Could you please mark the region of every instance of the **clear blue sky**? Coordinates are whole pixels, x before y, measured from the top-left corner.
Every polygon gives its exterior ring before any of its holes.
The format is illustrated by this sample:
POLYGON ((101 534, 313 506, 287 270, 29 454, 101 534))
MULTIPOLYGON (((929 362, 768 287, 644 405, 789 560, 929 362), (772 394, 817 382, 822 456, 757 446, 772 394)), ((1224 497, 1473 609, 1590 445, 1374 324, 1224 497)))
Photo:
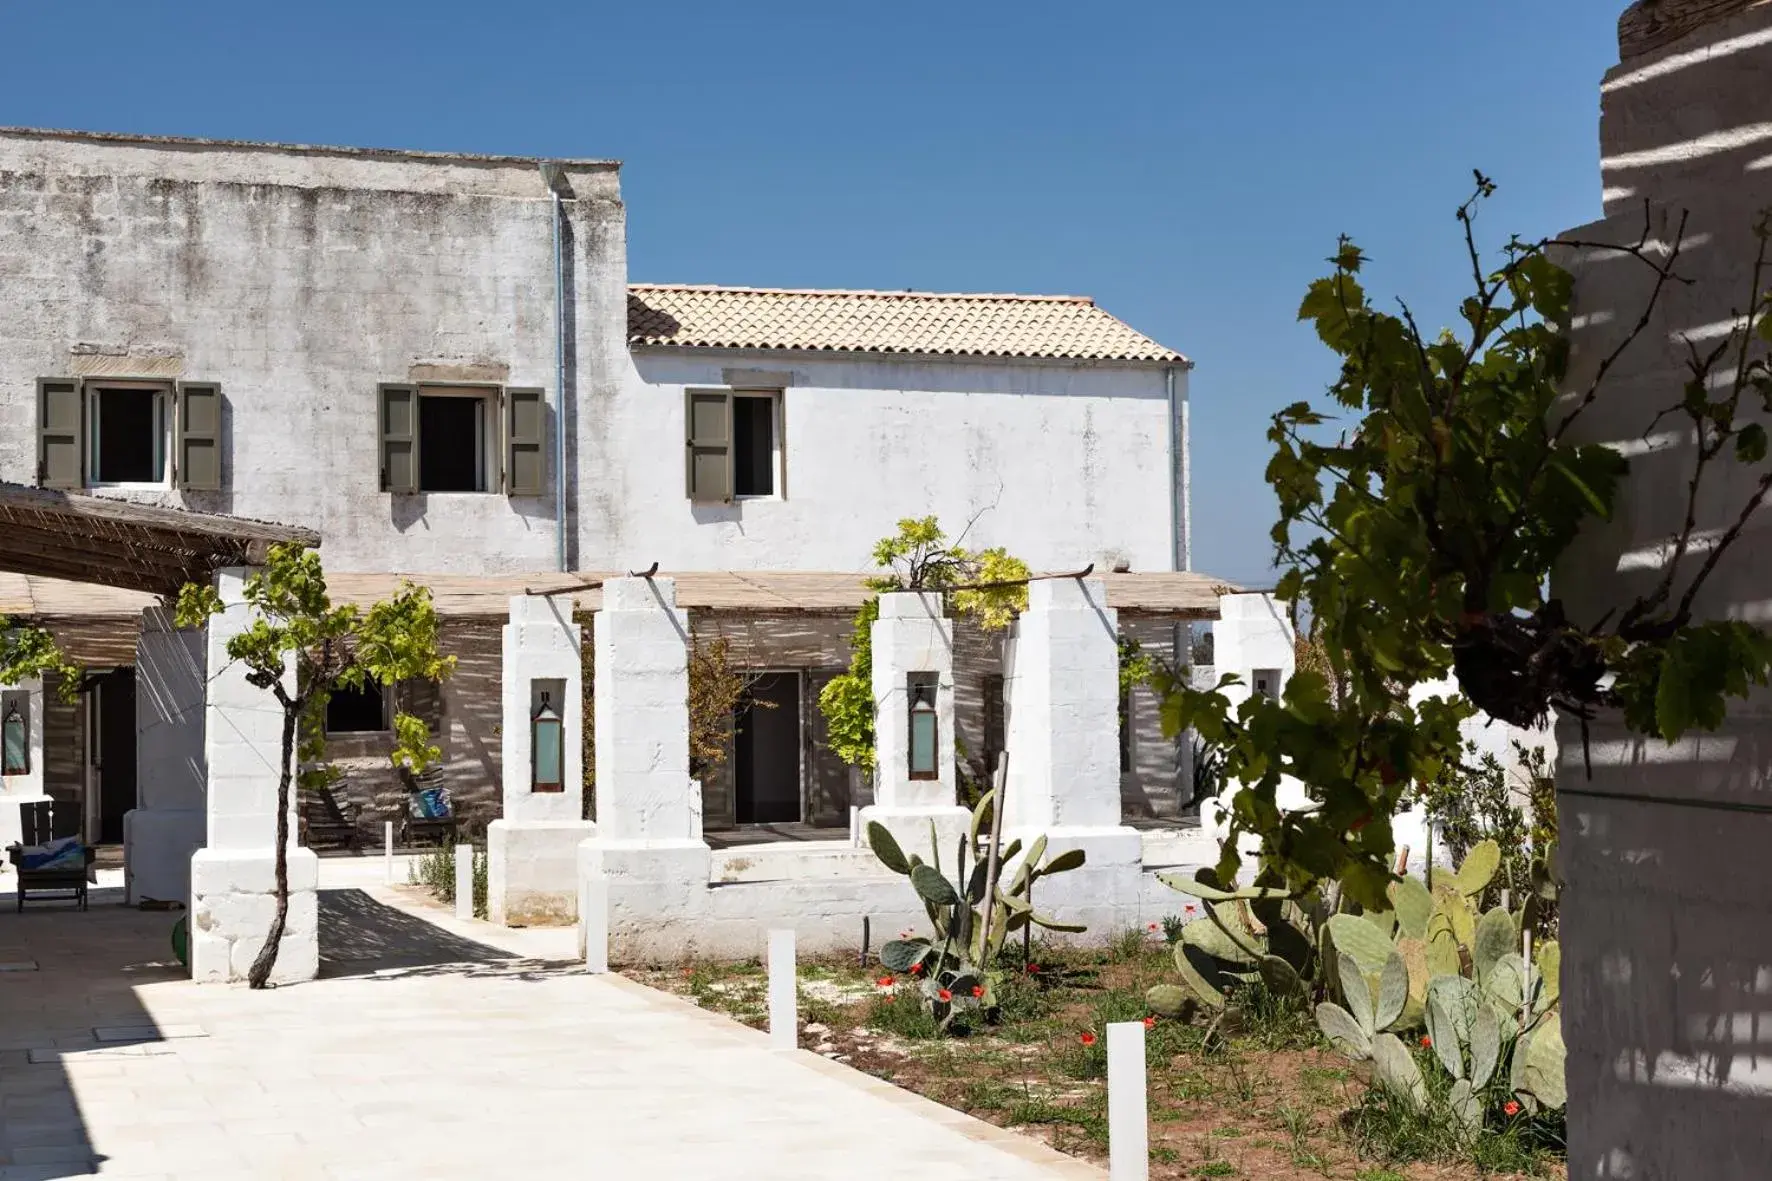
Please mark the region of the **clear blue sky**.
POLYGON ((1373 288, 1407 296, 1423 320, 1445 324, 1464 288, 1453 211, 1479 166, 1503 186, 1485 214, 1497 236, 1549 234, 1598 217, 1597 83, 1616 58, 1615 21, 1626 0, 1271 0, 1267 3, 998 0, 573 2, 434 0, 309 0, 301 4, 0 0, 0 123, 231 138, 622 159, 633 279, 764 285, 1081 293, 1192 359, 1194 566, 1226 578, 1265 580, 1274 505, 1262 481, 1267 417, 1276 406, 1318 394, 1333 368, 1312 334, 1293 319, 1299 297, 1345 230, 1374 256, 1373 288))

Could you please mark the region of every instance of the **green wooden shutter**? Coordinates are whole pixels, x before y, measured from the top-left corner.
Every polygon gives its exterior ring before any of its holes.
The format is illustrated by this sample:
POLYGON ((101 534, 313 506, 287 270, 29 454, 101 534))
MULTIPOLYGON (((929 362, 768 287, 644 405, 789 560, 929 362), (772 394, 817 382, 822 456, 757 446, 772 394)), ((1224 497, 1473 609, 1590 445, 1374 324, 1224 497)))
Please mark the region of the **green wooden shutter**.
POLYGON ((84 417, 80 383, 77 379, 45 379, 37 381, 38 405, 38 485, 45 488, 78 490, 83 487, 85 442, 84 417))
POLYGON ((723 503, 732 500, 733 474, 732 433, 732 393, 726 390, 687 390, 686 395, 687 492, 692 501, 702 503, 723 503))
POLYGON ((398 493, 415 493, 418 489, 418 392, 416 386, 383 384, 379 388, 380 486, 383 491, 398 493))
POLYGON ((511 496, 539 496, 545 493, 548 466, 545 448, 547 433, 547 409, 543 390, 534 388, 513 388, 505 390, 506 423, 506 493, 511 496))
POLYGON ((177 388, 177 487, 189 491, 220 491, 223 485, 223 468, 221 432, 222 401, 219 386, 215 384, 180 382, 177 388))

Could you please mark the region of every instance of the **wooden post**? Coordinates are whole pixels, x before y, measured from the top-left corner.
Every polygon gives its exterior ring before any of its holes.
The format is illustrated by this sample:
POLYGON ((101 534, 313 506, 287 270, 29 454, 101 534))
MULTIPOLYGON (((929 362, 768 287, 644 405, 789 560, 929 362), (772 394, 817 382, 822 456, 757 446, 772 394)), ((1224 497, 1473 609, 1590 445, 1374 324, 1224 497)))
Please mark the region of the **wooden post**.
POLYGON ((457 845, 455 849, 455 916, 459 919, 474 919, 474 847, 470 845, 457 845))
POLYGON ((1148 1181, 1149 1167, 1146 1066, 1145 1061, 1145 1027, 1142 1021, 1110 1023, 1106 1027, 1107 1048, 1110 1181, 1148 1181))
POLYGON ((772 1048, 790 1050, 798 1047, 797 1016, 797 979, 795 957, 795 934, 792 929, 770 930, 768 945, 768 1001, 769 1035, 772 1048))

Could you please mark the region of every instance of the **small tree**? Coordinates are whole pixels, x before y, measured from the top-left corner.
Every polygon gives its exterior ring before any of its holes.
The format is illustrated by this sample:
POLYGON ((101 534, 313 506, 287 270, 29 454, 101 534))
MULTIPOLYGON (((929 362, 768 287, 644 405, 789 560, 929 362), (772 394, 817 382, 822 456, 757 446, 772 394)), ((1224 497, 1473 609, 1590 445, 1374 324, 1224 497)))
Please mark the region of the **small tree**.
POLYGON ((13 685, 31 679, 45 678, 52 673, 59 677, 59 693, 65 701, 78 696, 81 669, 66 659, 48 629, 16 624, 6 615, 0 613, 0 685, 13 685))
POLYGON ((1765 416, 1772 412, 1772 295, 1764 287, 1772 261, 1766 218, 1732 326, 1714 342, 1684 339, 1688 372, 1644 429, 1645 438, 1670 419, 1692 441, 1679 529, 1665 540, 1662 571, 1651 587, 1592 620, 1574 620, 1549 590, 1552 571, 1581 533, 1611 518, 1629 462, 1618 446, 1585 440, 1584 421, 1606 392, 1613 366, 1650 327, 1665 291, 1690 281, 1678 273, 1686 218, 1658 229, 1647 220, 1637 243, 1510 240, 1493 270, 1484 262, 1472 229, 1478 206, 1494 186, 1479 173, 1476 195, 1458 210, 1474 291, 1460 304, 1459 329, 1425 333, 1406 305, 1395 315, 1374 307, 1358 279, 1366 256, 1343 238, 1328 276, 1312 284, 1299 311, 1340 361, 1329 395, 1347 421, 1338 439, 1322 436, 1331 411, 1300 401, 1274 415, 1267 477, 1281 505, 1274 529, 1280 597, 1306 605, 1317 650, 1290 681, 1282 702, 1255 695, 1233 711, 1223 696, 1172 679, 1166 686, 1165 727, 1194 730, 1223 753, 1225 776, 1239 783, 1217 872, 1227 882, 1238 872, 1237 835, 1259 836, 1266 883, 1302 890, 1334 877, 1361 903, 1382 906, 1391 876, 1392 818, 1415 784, 1432 783, 1460 763, 1459 721, 1476 709, 1521 728, 1541 725, 1552 711, 1585 722, 1601 710, 1616 711, 1631 731, 1670 742, 1692 728, 1713 729, 1724 721, 1726 701, 1772 681, 1772 638, 1745 619, 1700 620, 1698 594, 1772 489, 1765 416), (1641 267, 1654 284, 1639 314, 1618 316, 1627 331, 1574 382, 1569 359, 1572 277, 1553 260, 1561 250, 1587 251, 1641 267), (1283 812, 1275 792, 1288 775, 1307 785, 1315 806, 1283 812), (1411 701, 1411 688, 1452 675, 1461 694, 1411 701), (1750 493, 1729 501, 1723 480, 1750 493), (1721 520, 1713 535, 1699 526, 1707 516, 1721 520))
MULTIPOLYGON (((987 631, 1005 629, 1027 602, 1028 566, 1000 547, 974 552, 961 547, 965 534, 950 543, 934 517, 900 519, 897 533, 876 543, 873 554, 876 565, 885 572, 865 581, 869 589, 879 593, 906 592, 950 592, 955 611, 974 617, 987 631)), ((830 749, 843 761, 871 774, 875 758, 874 707, 871 667, 871 625, 879 616, 878 597, 870 597, 859 610, 852 626, 850 668, 829 681, 819 695, 819 707, 826 720, 830 749)))
MULTIPOLYGON (((372 682, 390 690, 406 679, 442 680, 452 673, 456 658, 439 655, 437 618, 428 589, 404 582, 396 595, 361 612, 356 606, 331 604, 319 555, 293 542, 272 547, 265 566, 246 580, 242 596, 257 613, 250 627, 228 640, 228 658, 246 665, 248 683, 271 693, 282 709, 281 760, 277 799, 275 862, 276 910, 265 943, 248 971, 249 988, 265 988, 275 964, 287 919, 290 791, 298 734, 318 734, 330 694, 339 689, 359 691, 372 682), (293 692, 284 682, 291 660, 296 672, 293 692)), ((394 721, 394 764, 416 774, 442 757, 422 719, 398 712, 394 721)), ((179 627, 200 627, 225 608, 213 586, 187 583, 179 595, 176 616, 179 627)))

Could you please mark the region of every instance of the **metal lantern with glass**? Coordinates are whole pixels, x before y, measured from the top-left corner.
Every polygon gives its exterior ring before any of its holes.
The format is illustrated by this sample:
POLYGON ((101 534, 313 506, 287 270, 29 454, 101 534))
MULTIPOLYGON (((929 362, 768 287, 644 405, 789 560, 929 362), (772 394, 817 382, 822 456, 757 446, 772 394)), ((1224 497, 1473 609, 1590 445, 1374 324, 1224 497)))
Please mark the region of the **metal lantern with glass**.
POLYGON ((551 706, 548 692, 542 692, 539 707, 532 718, 532 790, 536 792, 559 792, 564 790, 563 771, 563 732, 561 716, 551 706))
POLYGON ((10 702, 0 723, 0 774, 11 775, 28 774, 29 768, 27 723, 16 700, 10 702))
POLYGON ((939 678, 934 672, 913 672, 908 675, 909 733, 909 779, 939 779, 937 697, 939 678))

